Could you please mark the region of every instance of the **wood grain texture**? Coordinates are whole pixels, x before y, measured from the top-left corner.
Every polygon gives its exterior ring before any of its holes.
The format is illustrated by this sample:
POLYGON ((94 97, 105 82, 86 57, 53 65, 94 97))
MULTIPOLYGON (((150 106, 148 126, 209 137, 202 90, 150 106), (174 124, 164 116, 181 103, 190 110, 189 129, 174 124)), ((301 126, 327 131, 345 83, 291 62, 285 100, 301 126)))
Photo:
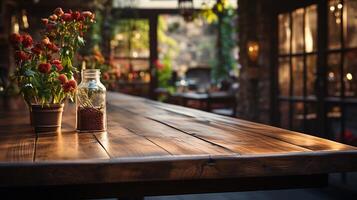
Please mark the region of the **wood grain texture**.
POLYGON ((164 104, 140 98, 131 101, 127 101, 115 97, 110 102, 116 105, 121 105, 121 107, 127 107, 131 110, 154 119, 156 116, 169 122, 177 123, 177 120, 186 120, 200 124, 201 123, 220 129, 228 129, 235 134, 240 132, 244 132, 250 134, 256 134, 261 135, 289 143, 307 149, 317 151, 346 150, 352 149, 357 150, 357 148, 347 145, 313 136, 270 126, 247 121, 239 119, 222 116, 217 115, 198 110, 178 106, 174 105, 164 104), (134 104, 136 109, 131 109, 134 104))
POLYGON ((197 138, 190 136, 183 132, 165 125, 161 123, 155 121, 141 116, 123 109, 119 109, 110 105, 109 103, 108 109, 112 110, 112 117, 117 123, 138 135, 144 137, 148 140, 164 149, 172 155, 233 155, 234 153, 221 146, 216 144, 212 144, 197 138))
POLYGON ((62 160, 66 161, 77 160, 87 160, 108 159, 109 157, 103 147, 98 143, 96 139, 92 133, 84 133, 78 134, 74 132, 69 132, 67 133, 60 133, 48 135, 39 135, 36 142, 35 162, 44 161, 55 161, 62 160))
POLYGON ((288 176, 295 175, 300 176, 357 170, 357 148, 316 137, 238 119, 220 116, 205 112, 152 101, 120 94, 108 93, 108 132, 78 133, 74 132, 75 122, 75 112, 73 104, 67 104, 63 119, 62 132, 53 134, 42 134, 37 137, 28 124, 28 119, 23 113, 0 111, 0 186, 42 186, 80 184, 141 183, 144 184, 148 181, 180 181, 239 178, 243 177, 252 178, 274 176, 288 176))
POLYGON ((32 162, 34 157, 35 147, 35 138, 34 136, 22 135, 24 136, 18 135, 14 135, 16 136, 6 137, 4 136, 0 137, 0 163, 3 162, 32 162))

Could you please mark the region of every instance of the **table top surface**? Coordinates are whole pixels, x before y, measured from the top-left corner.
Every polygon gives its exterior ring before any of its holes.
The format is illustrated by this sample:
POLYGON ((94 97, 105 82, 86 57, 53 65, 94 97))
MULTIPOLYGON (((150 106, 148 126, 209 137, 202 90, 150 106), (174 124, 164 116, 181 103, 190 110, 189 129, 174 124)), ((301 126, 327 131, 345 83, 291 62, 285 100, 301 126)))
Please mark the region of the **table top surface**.
POLYGON ((108 126, 107 132, 86 133, 78 133, 74 132, 75 118, 74 105, 66 104, 63 118, 62 133, 35 135, 30 126, 28 112, 24 110, 20 111, 0 110, 0 178, 0 186, 77 184, 82 183, 101 183, 155 180, 176 180, 245 177, 253 177, 322 174, 336 172, 357 171, 357 148, 317 137, 238 119, 221 116, 201 111, 130 96, 117 93, 107 93, 107 104, 108 126))

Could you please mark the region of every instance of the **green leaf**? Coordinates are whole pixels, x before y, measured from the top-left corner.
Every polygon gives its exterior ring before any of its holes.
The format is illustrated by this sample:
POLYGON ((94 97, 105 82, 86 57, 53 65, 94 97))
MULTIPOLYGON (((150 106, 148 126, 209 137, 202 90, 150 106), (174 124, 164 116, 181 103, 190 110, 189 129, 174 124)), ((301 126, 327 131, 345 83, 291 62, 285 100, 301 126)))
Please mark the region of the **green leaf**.
POLYGON ((24 73, 26 77, 32 77, 36 74, 35 73, 33 70, 29 69, 25 69, 24 73))

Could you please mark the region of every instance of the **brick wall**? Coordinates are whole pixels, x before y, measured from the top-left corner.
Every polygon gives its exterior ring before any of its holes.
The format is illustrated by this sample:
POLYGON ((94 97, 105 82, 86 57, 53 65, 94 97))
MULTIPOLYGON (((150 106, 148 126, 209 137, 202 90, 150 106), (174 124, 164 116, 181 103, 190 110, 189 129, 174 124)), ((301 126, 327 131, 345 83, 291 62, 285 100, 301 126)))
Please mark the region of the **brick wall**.
POLYGON ((240 62, 242 66, 239 81, 240 85, 240 89, 237 94, 238 98, 237 112, 239 118, 269 124, 271 120, 271 116, 272 108, 271 104, 272 100, 271 89, 272 59, 272 54, 274 50, 273 41, 275 31, 274 24, 274 16, 272 13, 273 2, 269 0, 239 0, 239 6, 238 11, 239 19, 239 30, 240 62), (260 53, 256 63, 251 62, 248 58, 247 51, 247 42, 252 40, 257 41, 260 46, 260 53))

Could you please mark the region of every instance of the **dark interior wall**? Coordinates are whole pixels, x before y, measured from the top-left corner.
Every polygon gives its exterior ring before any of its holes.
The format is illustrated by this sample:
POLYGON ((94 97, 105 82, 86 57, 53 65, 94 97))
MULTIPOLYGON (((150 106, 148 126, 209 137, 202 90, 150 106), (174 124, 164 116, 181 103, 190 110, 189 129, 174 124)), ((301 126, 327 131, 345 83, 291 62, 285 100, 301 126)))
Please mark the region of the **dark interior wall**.
POLYGON ((272 76, 274 76, 274 54, 276 50, 275 44, 276 32, 276 18, 274 12, 274 1, 270 0, 239 0, 239 6, 238 10, 239 20, 238 24, 240 28, 239 35, 240 57, 240 62, 242 66, 241 73, 239 81, 240 85, 240 89, 238 93, 238 105, 237 109, 239 118, 270 124, 273 118, 274 104, 274 95, 270 94, 273 92, 274 81, 272 81, 272 76), (250 41, 254 41, 258 42, 260 49, 259 57, 256 62, 249 61, 247 50, 247 43, 250 41))

